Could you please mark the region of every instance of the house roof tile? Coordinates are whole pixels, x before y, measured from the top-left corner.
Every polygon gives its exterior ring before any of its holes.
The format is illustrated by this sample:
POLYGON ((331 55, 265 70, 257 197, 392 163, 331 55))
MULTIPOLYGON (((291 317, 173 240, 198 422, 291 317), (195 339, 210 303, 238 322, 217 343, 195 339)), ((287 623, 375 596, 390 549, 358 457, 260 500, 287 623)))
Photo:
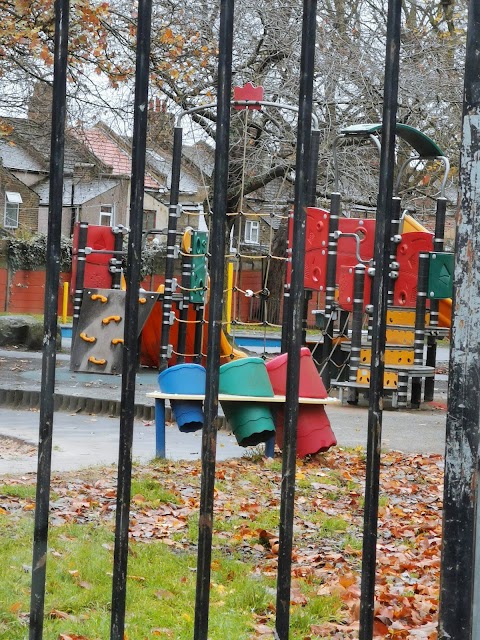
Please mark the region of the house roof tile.
MULTIPOLYGON (((84 131, 81 135, 83 141, 96 157, 97 157, 106 165, 111 167, 112 175, 130 175, 131 171, 131 156, 118 145, 116 141, 100 128, 95 127, 84 131)), ((161 187, 160 183, 151 176, 147 174, 145 176, 145 188, 158 189, 161 187)))

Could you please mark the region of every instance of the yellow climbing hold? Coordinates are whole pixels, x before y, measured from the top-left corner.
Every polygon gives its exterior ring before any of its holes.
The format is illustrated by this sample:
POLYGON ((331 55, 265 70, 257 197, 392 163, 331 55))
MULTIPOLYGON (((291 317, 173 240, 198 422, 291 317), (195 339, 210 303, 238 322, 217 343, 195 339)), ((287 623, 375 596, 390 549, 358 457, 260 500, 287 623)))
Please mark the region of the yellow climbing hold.
POLYGON ((88 357, 88 361, 92 363, 92 364, 99 365, 101 366, 106 364, 106 359, 97 359, 93 356, 88 357))
POLYGON ((121 321, 121 316, 117 315, 111 315, 113 316, 109 316, 102 319, 102 323, 105 325, 106 325, 113 321, 117 323, 121 321))
POLYGON ((102 303, 106 303, 108 300, 109 299, 105 296, 100 294, 92 294, 90 298, 94 301, 98 300, 102 303))
POLYGON ((91 343, 97 342, 95 337, 89 337, 85 332, 81 332, 83 333, 80 333, 80 338, 85 341, 91 343))

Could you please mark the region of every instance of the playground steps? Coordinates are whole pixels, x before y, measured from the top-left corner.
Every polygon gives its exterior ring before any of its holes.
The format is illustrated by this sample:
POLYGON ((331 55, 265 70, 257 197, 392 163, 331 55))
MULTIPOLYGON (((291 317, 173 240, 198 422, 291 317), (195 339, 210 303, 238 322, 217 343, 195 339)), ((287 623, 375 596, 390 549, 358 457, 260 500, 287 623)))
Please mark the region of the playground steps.
MULTIPOLYGON (((421 378, 434 377, 436 368, 423 365, 401 366, 403 365, 385 365, 384 378, 384 392, 386 396, 390 395, 392 399, 392 408, 402 408, 407 407, 407 401, 409 382, 415 378, 421 378)), ((339 400, 343 404, 345 391, 348 391, 348 402, 352 404, 356 404, 358 400, 358 394, 363 391, 368 392, 370 385, 370 364, 359 368, 357 372, 357 377, 356 381, 335 381, 331 383, 331 386, 339 390, 339 400)))
MULTIPOLYGON (((386 340, 384 355, 385 368, 384 373, 384 393, 391 396, 394 408, 407 406, 407 397, 409 385, 412 379, 417 378, 423 379, 435 376, 435 367, 415 364, 414 342, 415 338, 415 309, 397 308, 388 308, 387 315, 386 340)), ((362 340, 359 356, 359 363, 354 380, 332 382, 332 387, 338 388, 340 401, 343 401, 345 392, 348 392, 348 402, 355 404, 358 400, 358 393, 369 390, 372 355, 370 342, 362 340)), ((431 327, 427 324, 424 333, 425 337, 432 335, 436 337, 442 337, 448 335, 449 329, 437 326, 431 327)), ((350 354, 351 348, 351 341, 347 339, 341 343, 341 350, 350 354)), ((426 323, 430 322, 430 313, 426 312, 426 323)))

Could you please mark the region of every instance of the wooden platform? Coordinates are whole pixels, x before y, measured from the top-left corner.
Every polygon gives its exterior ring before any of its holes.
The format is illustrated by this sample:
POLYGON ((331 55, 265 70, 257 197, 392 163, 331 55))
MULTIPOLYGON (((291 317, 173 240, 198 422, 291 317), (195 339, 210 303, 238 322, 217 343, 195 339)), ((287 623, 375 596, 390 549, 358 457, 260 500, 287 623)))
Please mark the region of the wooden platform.
MULTIPOLYGON (((286 403, 286 395, 262 396, 251 396, 224 394, 219 394, 218 398, 220 402, 246 402, 269 403, 286 403)), ((154 399, 173 400, 182 400, 205 401, 205 394, 175 394, 159 392, 150 392, 145 395, 154 399)), ((339 400, 335 398, 321 398, 299 397, 297 402, 300 404, 317 405, 322 404, 338 404, 339 400)))
MULTIPOLYGON (((166 438, 165 419, 165 403, 167 400, 172 401, 191 401, 204 402, 205 398, 205 394, 177 394, 159 392, 150 392, 145 395, 155 400, 156 455, 157 458, 165 458, 166 453, 165 436, 166 438)), ((286 400, 286 395, 262 396, 243 396, 227 394, 219 394, 218 398, 220 402, 233 402, 266 403, 285 404, 286 400)), ((299 397, 298 403, 304 405, 336 405, 340 404, 340 400, 335 398, 319 398, 299 397)), ((265 455, 268 457, 273 457, 274 449, 274 436, 265 444, 265 455)))

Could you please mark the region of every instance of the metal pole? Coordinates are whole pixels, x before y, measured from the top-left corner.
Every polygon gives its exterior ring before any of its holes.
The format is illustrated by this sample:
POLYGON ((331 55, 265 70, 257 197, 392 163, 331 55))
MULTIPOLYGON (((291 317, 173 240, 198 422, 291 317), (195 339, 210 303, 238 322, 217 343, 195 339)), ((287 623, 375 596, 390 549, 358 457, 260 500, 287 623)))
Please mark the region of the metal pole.
MULTIPOLYGON (((444 245, 444 234, 447 200, 443 197, 439 197, 436 203, 436 220, 434 236, 434 251, 439 252, 443 251, 444 245)), ((426 365, 436 367, 437 339, 435 335, 429 335, 427 339, 427 346, 426 365)), ((430 328, 435 329, 439 323, 439 301, 435 299, 430 299, 430 319, 429 324, 430 328)), ((435 377, 425 378, 424 397, 424 401, 429 402, 433 400, 434 396, 435 377)))
MULTIPOLYGON (((74 353, 74 345, 77 333, 79 317, 82 303, 86 263, 86 255, 85 251, 88 234, 88 222, 80 222, 78 232, 77 261, 77 267, 75 277, 73 303, 72 334, 71 353, 74 353)), ((71 368, 73 368, 73 363, 71 359, 71 368)))
POLYGON ((225 231, 228 183, 232 59, 234 0, 221 0, 219 45, 217 117, 216 131, 215 167, 212 220, 210 245, 215 248, 210 258, 210 291, 207 360, 206 371, 205 424, 202 435, 202 476, 201 481, 196 593, 194 631, 194 640, 207 640, 208 634, 212 536, 217 433, 215 423, 218 412, 219 369, 220 359, 220 339, 222 323, 225 253, 225 231))
MULTIPOLYGON (((308 189, 307 206, 315 207, 316 203, 316 188, 318 165, 320 142, 320 130, 314 130, 311 132, 310 151, 310 157, 308 181, 308 189)), ((304 291, 304 298, 303 321, 302 341, 302 345, 307 345, 308 314, 308 309, 310 301, 312 298, 312 291, 304 291)))
POLYGON ((202 351, 204 336, 204 306, 202 305, 196 305, 195 312, 195 322, 194 342, 193 353, 195 354, 193 360, 194 363, 202 363, 202 351))
POLYGON ((331 377, 330 372, 329 360, 332 349, 334 329, 334 320, 333 315, 335 298, 337 256, 338 241, 337 234, 339 223, 341 200, 340 193, 336 192, 331 194, 331 204, 329 224, 328 247, 326 274, 325 311, 325 325, 323 334, 322 360, 323 366, 322 374, 322 379, 326 389, 330 388, 331 377))
POLYGON ((389 239, 391 235, 392 203, 395 159, 395 134, 398 91, 401 14, 401 0, 389 0, 388 6, 385 74, 378 206, 376 223, 375 244, 375 267, 373 308, 373 322, 370 394, 368 426, 363 545, 359 640, 371 640, 373 636, 376 554, 378 518, 379 484, 382 418, 386 317, 388 297, 388 269, 390 250, 389 239))
POLYGON ((177 364, 184 363, 185 359, 186 346, 188 323, 188 313, 190 301, 190 293, 188 290, 190 286, 191 279, 192 259, 187 253, 184 246, 182 257, 182 299, 179 305, 179 317, 180 321, 178 333, 178 338, 177 351, 179 355, 177 357, 177 364))
POLYGON ((135 411, 135 385, 139 351, 138 344, 138 298, 141 270, 141 253, 143 218, 148 92, 152 0, 139 0, 138 11, 136 63, 132 161, 130 212, 127 263, 127 286, 125 304, 124 347, 123 352, 120 421, 120 432, 114 556, 112 590, 110 640, 124 640, 126 587, 127 575, 129 518, 131 489, 133 426, 135 411))
POLYGON ((58 294, 58 286, 60 274, 60 249, 62 213, 66 107, 66 87, 69 21, 69 0, 56 0, 55 6, 54 80, 53 89, 51 133, 49 198, 50 205, 46 262, 47 266, 44 305, 44 330, 40 405, 36 500, 33 548, 29 635, 30 640, 41 640, 43 636, 43 629, 49 514, 55 378, 58 294))
POLYGON ((168 365, 169 353, 168 349, 170 333, 170 316, 172 309, 173 285, 173 280, 175 256, 175 248, 177 240, 177 222, 179 215, 179 193, 181 168, 182 138, 183 128, 177 125, 174 129, 174 134, 172 158, 172 175, 170 193, 170 199, 167 238, 167 249, 165 269, 165 279, 162 306, 163 313, 162 322, 159 370, 165 369, 168 365))
POLYGON ((114 237, 114 252, 110 261, 110 266, 112 269, 112 289, 121 289, 121 271, 122 259, 121 254, 123 247, 123 237, 122 228, 118 227, 113 229, 114 237))
POLYGON ((357 382, 357 374, 360 362, 360 356, 362 345, 362 331, 363 323, 364 301, 365 265, 361 264, 356 264, 354 272, 354 288, 353 297, 352 320, 351 343, 349 367, 349 382, 357 382))
POLYGON ((308 206, 315 207, 316 205, 316 190, 318 167, 320 144, 320 131, 316 129, 311 132, 311 137, 310 166, 308 180, 309 189, 308 192, 308 206))
MULTIPOLYGON (((426 303, 428 281, 429 263, 429 253, 420 253, 419 258, 417 286, 416 311, 415 318, 414 343, 414 365, 418 366, 423 365, 423 361, 425 340, 425 325, 426 303)), ((421 401, 421 395, 422 379, 416 377, 412 379, 411 406, 414 408, 419 408, 421 401)))
POLYGON ((480 241, 479 229, 480 195, 480 175, 478 171, 480 116, 480 95, 478 91, 478 70, 480 66, 480 2, 471 0, 469 6, 464 93, 462 143, 460 161, 461 210, 457 219, 453 307, 454 311, 451 345, 447 420, 444 492, 443 542, 440 585, 439 640, 471 640, 478 638, 479 628, 478 612, 480 604, 478 577, 478 558, 477 554, 479 533, 477 528, 479 471, 478 465, 480 401, 479 351, 478 330, 480 323, 479 271, 480 241))
POLYGON ((299 114, 297 138, 294 208, 291 286, 287 322, 291 328, 289 332, 285 414, 279 532, 279 546, 276 607, 276 630, 279 640, 289 640, 291 573, 295 487, 299 383, 300 367, 300 353, 302 338, 302 311, 304 287, 304 274, 307 196, 309 189, 308 183, 310 166, 312 114, 317 2, 316 0, 303 0, 303 15, 299 99, 299 114))
POLYGON ((394 291, 396 279, 398 278, 398 273, 399 265, 396 259, 397 257, 397 248, 401 238, 399 235, 401 207, 401 201, 399 197, 394 197, 392 200, 392 210, 391 229, 390 248, 389 279, 388 302, 389 306, 394 304, 394 291))

